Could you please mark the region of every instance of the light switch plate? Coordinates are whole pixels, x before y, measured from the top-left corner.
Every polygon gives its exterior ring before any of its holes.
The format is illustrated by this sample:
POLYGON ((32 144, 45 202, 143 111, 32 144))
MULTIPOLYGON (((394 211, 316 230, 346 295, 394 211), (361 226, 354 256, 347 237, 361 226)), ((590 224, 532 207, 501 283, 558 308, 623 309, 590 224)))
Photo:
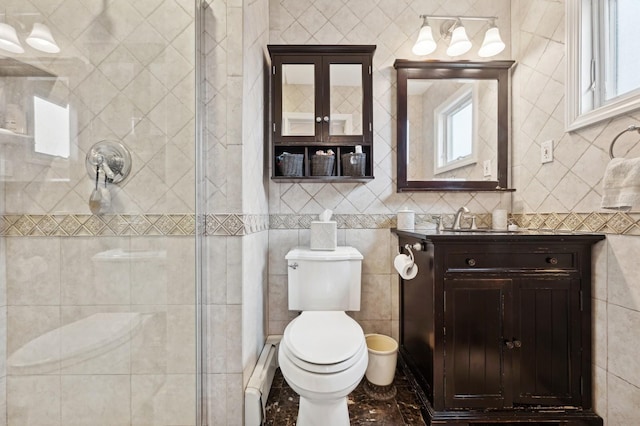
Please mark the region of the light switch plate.
POLYGON ((483 176, 486 177, 490 177, 491 175, 491 161, 490 159, 488 160, 484 160, 483 165, 483 176))
POLYGON ((553 161, 553 140, 548 140, 546 141, 541 143, 541 163, 543 164, 548 163, 553 161))

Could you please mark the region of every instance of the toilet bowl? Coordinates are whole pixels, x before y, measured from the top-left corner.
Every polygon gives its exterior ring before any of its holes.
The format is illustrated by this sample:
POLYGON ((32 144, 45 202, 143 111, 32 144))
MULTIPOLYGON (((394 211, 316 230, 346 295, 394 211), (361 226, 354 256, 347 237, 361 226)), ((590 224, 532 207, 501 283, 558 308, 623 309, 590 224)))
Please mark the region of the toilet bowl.
POLYGON ((282 373, 288 384, 300 397, 297 425, 301 426, 330 425, 334 426, 349 425, 347 396, 362 380, 368 364, 368 351, 362 328, 343 311, 306 311, 292 321, 286 328, 279 346, 279 362, 282 373))
POLYGON ((360 310, 362 254, 354 247, 340 246, 333 250, 312 250, 306 247, 300 247, 290 250, 285 257, 288 263, 288 309, 303 312, 287 325, 278 349, 278 358, 282 374, 289 385, 300 397, 297 421, 297 426, 349 426, 347 395, 357 386, 364 376, 368 362, 368 351, 364 334, 359 324, 344 312, 360 310))

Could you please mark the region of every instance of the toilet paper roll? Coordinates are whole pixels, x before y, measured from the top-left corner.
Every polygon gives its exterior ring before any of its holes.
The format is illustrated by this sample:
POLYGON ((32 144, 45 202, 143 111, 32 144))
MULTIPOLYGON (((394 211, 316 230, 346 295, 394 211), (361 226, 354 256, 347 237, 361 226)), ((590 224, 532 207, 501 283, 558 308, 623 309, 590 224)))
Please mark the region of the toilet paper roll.
POLYGON ((397 212, 397 230, 414 230, 415 218, 415 212, 411 210, 405 209, 397 212))
POLYGON ((401 277, 405 280, 409 280, 415 278, 417 274, 418 270, 418 266, 412 261, 411 257, 405 254, 400 254, 395 257, 394 262, 394 266, 397 271, 401 277))

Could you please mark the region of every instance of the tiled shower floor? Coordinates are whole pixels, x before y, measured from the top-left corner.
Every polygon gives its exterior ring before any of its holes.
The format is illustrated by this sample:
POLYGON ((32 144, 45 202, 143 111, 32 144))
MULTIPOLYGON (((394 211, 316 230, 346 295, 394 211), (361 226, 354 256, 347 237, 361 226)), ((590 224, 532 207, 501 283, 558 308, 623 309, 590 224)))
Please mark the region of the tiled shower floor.
MULTIPOLYGON (((416 393, 399 362, 394 380, 397 391, 396 395, 393 399, 382 401, 370 397, 364 390, 364 379, 348 397, 348 406, 351 425, 402 426, 406 425, 417 426, 425 424, 421 414, 420 403, 416 393)), ((278 368, 268 399, 266 413, 266 425, 281 426, 292 426, 296 424, 299 397, 288 385, 278 368)))

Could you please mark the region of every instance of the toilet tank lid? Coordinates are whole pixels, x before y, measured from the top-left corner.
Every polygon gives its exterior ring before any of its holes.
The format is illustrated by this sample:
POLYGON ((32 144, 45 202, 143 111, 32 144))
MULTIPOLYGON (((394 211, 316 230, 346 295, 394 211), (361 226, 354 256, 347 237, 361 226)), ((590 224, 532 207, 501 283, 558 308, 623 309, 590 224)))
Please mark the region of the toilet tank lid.
POLYGON ((362 260, 363 256, 356 248, 348 246, 339 246, 334 250, 329 251, 321 250, 312 250, 308 247, 297 247, 290 250, 285 257, 286 260, 311 260, 324 261, 347 260, 362 260))

